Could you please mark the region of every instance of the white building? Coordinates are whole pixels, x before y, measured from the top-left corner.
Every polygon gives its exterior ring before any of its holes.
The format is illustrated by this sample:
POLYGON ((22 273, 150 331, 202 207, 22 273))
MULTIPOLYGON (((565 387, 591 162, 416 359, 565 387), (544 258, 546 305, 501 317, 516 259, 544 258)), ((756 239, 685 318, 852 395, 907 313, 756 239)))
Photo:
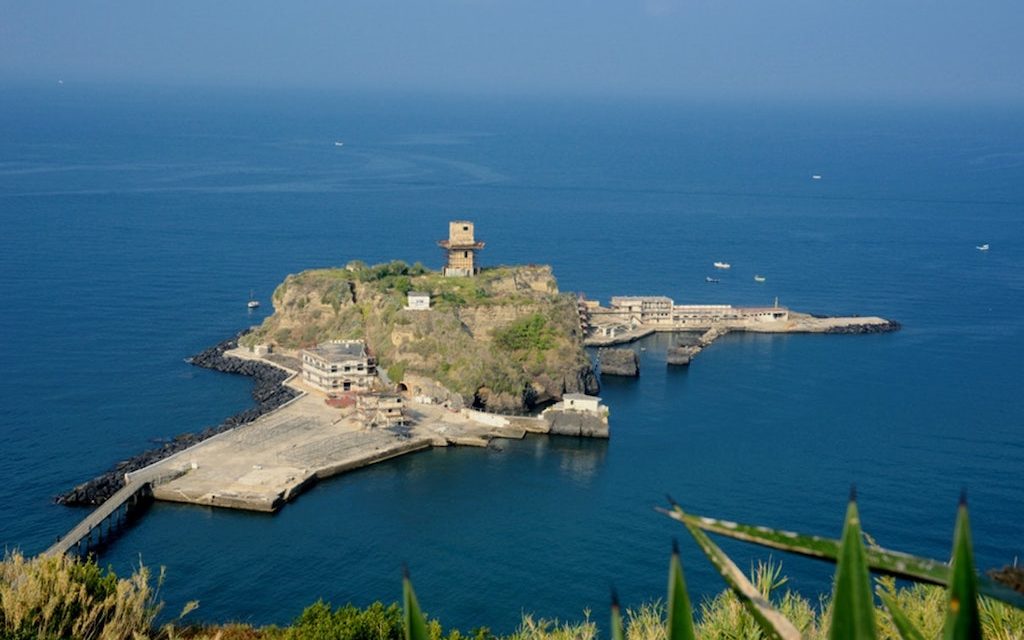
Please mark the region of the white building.
POLYGON ((616 296, 611 298, 611 311, 624 316, 627 320, 646 325, 671 324, 672 320, 673 300, 665 296, 616 296))
POLYGON ((301 351, 302 367, 302 377, 304 381, 322 391, 329 393, 352 391, 371 391, 376 379, 376 363, 374 358, 368 354, 365 344, 362 340, 340 340, 320 344, 315 347, 301 351))
POLYGON ((407 302, 406 309, 411 310, 428 310, 430 307, 430 294, 423 292, 414 292, 410 291, 407 295, 407 302))
POLYGON ((562 404, 562 409, 576 411, 594 413, 600 413, 602 406, 600 397, 576 393, 563 394, 562 404))

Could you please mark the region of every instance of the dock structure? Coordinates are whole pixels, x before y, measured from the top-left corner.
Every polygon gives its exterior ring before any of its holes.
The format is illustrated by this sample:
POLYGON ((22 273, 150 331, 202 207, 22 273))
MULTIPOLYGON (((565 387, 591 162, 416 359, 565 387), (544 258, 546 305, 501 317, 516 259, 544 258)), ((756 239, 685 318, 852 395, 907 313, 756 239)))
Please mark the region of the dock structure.
POLYGON ((614 296, 608 308, 588 301, 584 345, 594 347, 604 347, 632 342, 657 332, 683 333, 700 332, 700 337, 695 344, 671 347, 668 359, 670 364, 686 365, 694 357, 718 338, 730 332, 783 333, 883 333, 899 329, 899 323, 876 316, 852 316, 822 317, 794 311, 779 305, 777 298, 773 305, 761 307, 741 307, 725 304, 679 305, 666 296, 614 296))
MULTIPOLYGON (((214 436, 139 471, 126 475, 128 484, 53 547, 52 553, 63 553, 85 539, 122 506, 149 499, 272 513, 309 487, 323 479, 414 452, 453 445, 486 446, 495 438, 522 439, 527 432, 552 433, 551 424, 539 418, 511 418, 464 409, 457 411, 391 394, 357 394, 358 402, 329 404, 329 394, 295 374, 287 383, 301 393, 293 400, 252 422, 214 436)), ((255 360, 261 358, 241 348, 226 355, 255 360)))
POLYGON ((107 541, 116 530, 127 524, 136 510, 152 498, 152 486, 157 483, 168 480, 178 473, 155 468, 142 471, 134 478, 127 481, 125 485, 100 505, 68 532, 46 550, 42 555, 62 555, 74 550, 79 552, 87 551, 93 546, 107 541))

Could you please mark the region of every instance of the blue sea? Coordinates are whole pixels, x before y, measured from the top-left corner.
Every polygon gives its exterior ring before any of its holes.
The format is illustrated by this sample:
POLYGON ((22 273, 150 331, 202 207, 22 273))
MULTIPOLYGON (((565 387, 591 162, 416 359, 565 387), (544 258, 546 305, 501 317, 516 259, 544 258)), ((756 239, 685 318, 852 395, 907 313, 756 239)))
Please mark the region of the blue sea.
MULTIPOLYGON (((643 371, 638 379, 604 379, 602 395, 611 410, 612 437, 608 442, 532 436, 491 449, 436 448, 321 483, 273 516, 158 503, 101 554, 99 561, 125 572, 140 562, 167 570, 161 594, 173 616, 188 599, 201 602, 189 620, 286 624, 320 597, 336 604, 398 600, 401 564, 408 563, 423 607, 449 626, 512 631, 523 612, 564 619, 604 618, 611 584, 629 606, 663 597, 671 539, 678 536, 693 597, 713 596, 724 585, 683 529, 655 511, 668 493, 694 513, 838 536, 849 486, 856 484, 865 529, 882 545, 942 559, 948 557, 958 494, 967 488, 979 567, 1003 566, 1024 552, 1024 111, 1000 106, 671 102, 585 99, 512 99, 76 86, 9 86, 0 105, 0 371, 5 376, 0 405, 0 545, 39 553, 87 512, 52 504, 53 496, 161 440, 215 424, 251 404, 249 380, 190 367, 183 358, 265 318, 273 289, 287 275, 304 269, 399 258, 439 267, 448 219, 474 219, 486 264, 549 263, 563 289, 603 300, 618 294, 662 294, 690 303, 781 304, 812 313, 880 315, 903 323, 900 333, 862 336, 730 335, 716 342, 687 369, 666 368, 667 335, 636 342, 643 371), (255 314, 245 310, 250 288, 265 303, 255 314), (733 264, 729 272, 712 273, 716 259, 733 264)), ((792 586, 813 598, 830 587, 831 566, 776 553, 792 586)), ((742 568, 771 554, 758 548, 725 542, 742 568)))

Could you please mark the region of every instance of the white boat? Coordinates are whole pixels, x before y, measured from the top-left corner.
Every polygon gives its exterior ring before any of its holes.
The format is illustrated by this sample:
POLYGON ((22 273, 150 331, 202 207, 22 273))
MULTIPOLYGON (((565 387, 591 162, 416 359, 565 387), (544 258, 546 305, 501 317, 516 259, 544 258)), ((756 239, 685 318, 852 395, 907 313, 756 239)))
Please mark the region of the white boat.
POLYGON ((812 180, 821 180, 822 178, 822 176, 818 174, 815 174, 811 176, 812 180))
POLYGON ((254 309, 260 306, 260 302, 254 298, 253 292, 251 289, 249 301, 247 303, 247 309, 254 309))
POLYGON ((340 141, 335 141, 334 144, 334 146, 338 147, 342 147, 344 146, 344 142, 340 141))
POLYGON ((706 277, 705 279, 706 283, 719 283, 720 281, 719 279, 710 277, 706 277))
POLYGON ((719 262, 717 261, 713 263, 713 266, 718 269, 729 269, 731 268, 731 264, 724 262, 719 262))
POLYGON ((976 246, 976 249, 980 251, 988 251, 989 249, 989 245, 990 244, 986 243, 981 245, 976 246))
POLYGON ((754 280, 759 283, 762 283, 766 281, 765 277, 761 275, 754 275, 754 280))

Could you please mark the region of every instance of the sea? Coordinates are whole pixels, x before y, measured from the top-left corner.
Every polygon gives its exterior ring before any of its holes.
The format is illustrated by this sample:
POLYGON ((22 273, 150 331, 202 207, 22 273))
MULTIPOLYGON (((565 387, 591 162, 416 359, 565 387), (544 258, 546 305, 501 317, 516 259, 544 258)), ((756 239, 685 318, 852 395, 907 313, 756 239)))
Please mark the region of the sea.
MULTIPOLYGON (((878 315, 901 322, 902 331, 880 335, 728 335, 703 352, 687 369, 666 367, 667 334, 634 342, 642 366, 639 378, 601 380, 613 433, 608 441, 532 435, 491 448, 434 448, 322 482, 273 515, 159 503, 99 553, 98 562, 125 574, 141 564, 166 575, 159 593, 169 620, 191 599, 200 604, 184 621, 287 624, 319 598, 336 605, 399 601, 402 565, 408 565, 422 606, 447 627, 514 631, 524 613, 549 619, 605 621, 611 586, 629 607, 664 598, 671 544, 678 538, 690 592, 697 603, 725 586, 684 529, 656 510, 672 497, 692 513, 838 537, 850 487, 856 485, 864 529, 882 546, 948 559, 959 494, 967 491, 979 568, 1016 563, 1024 545, 1024 110, 999 104, 729 102, 588 97, 488 97, 84 85, 8 86, 0 103, 0 373, 0 545, 38 554, 89 511, 53 504, 53 496, 174 435, 211 426, 252 404, 250 380, 191 367, 184 358, 266 318, 276 284, 304 269, 400 259, 439 268, 449 219, 474 220, 484 265, 550 263, 562 289, 606 302, 613 295, 667 295, 682 303, 778 304, 810 313, 878 315), (264 305, 248 312, 250 290, 264 305)), ((831 587, 832 566, 735 542, 721 542, 744 571, 762 561, 781 562, 790 587, 814 600, 831 587)))

